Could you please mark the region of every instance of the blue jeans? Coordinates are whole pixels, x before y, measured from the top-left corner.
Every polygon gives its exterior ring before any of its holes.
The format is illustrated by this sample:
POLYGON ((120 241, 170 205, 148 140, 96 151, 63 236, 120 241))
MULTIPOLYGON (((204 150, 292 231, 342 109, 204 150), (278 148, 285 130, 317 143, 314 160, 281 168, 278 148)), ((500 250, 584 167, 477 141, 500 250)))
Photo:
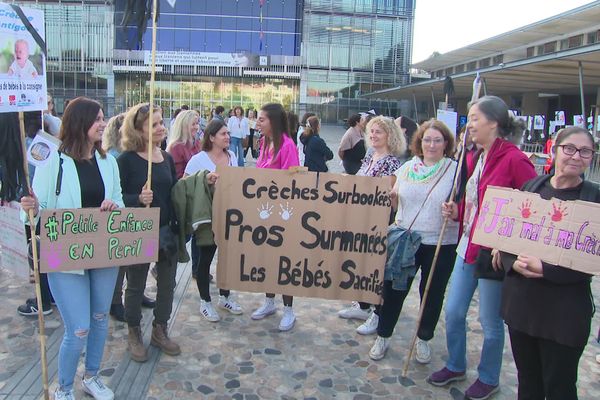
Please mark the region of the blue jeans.
POLYGON ((65 331, 59 352, 58 369, 59 385, 64 390, 70 390, 73 385, 82 349, 86 346, 85 372, 87 376, 95 376, 99 370, 108 331, 108 315, 119 268, 115 267, 85 270, 84 275, 69 273, 48 273, 48 279, 50 287, 64 323, 65 331))
POLYGON ((230 147, 229 149, 236 155, 238 162, 238 166, 243 167, 244 167, 244 151, 243 147, 242 138, 232 137, 230 139, 230 147))
POLYGON ((504 324, 500 314, 502 282, 488 279, 477 279, 474 275, 474 265, 465 263, 463 257, 457 256, 455 264, 450 280, 450 287, 445 308, 447 345, 449 356, 446 367, 453 372, 465 372, 467 367, 466 354, 466 317, 475 289, 479 286, 479 320, 483 329, 484 339, 478 371, 480 381, 489 385, 498 385, 504 346, 504 324))

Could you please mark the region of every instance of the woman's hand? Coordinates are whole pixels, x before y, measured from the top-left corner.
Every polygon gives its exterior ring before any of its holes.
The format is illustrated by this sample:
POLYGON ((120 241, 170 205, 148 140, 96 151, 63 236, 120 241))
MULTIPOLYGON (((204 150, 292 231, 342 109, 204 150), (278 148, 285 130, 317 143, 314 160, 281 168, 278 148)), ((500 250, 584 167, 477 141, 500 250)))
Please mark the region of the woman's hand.
POLYGON ((208 173, 206 177, 209 184, 211 185, 215 185, 219 177, 219 176, 217 173, 213 172, 209 173, 208 173))
POLYGON ((441 211, 444 218, 449 218, 455 220, 458 218, 458 207, 456 203, 452 201, 448 202, 446 202, 442 203, 442 211, 441 211))
POLYGON ((528 278, 543 278, 543 269, 541 260, 538 258, 525 255, 521 254, 513 264, 513 270, 528 278))
POLYGON ((153 190, 143 189, 142 190, 138 197, 140 204, 147 206, 151 204, 153 200, 153 190))
POLYGON ((502 262, 501 260, 500 251, 496 249, 492 249, 491 253, 492 257, 492 266, 495 271, 499 271, 503 270, 502 262))
POLYGON ((39 211, 39 206, 37 198, 33 192, 31 196, 24 196, 21 198, 20 205, 24 212, 29 213, 30 210, 33 210, 34 215, 37 215, 39 211))
POLYGON ((118 206, 116 203, 109 199, 105 199, 101 204, 100 209, 100 211, 112 211, 118 208, 118 206))

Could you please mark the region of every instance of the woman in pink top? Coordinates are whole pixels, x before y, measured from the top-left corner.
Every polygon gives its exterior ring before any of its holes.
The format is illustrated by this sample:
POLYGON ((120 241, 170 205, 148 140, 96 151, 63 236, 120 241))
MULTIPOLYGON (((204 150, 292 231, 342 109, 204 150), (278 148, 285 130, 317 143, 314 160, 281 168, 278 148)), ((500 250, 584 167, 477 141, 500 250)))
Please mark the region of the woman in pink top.
POLYGON ((199 116, 197 112, 192 110, 184 110, 178 114, 176 118, 170 133, 166 150, 173 158, 175 165, 177 179, 181 179, 184 173, 185 168, 189 160, 196 154, 200 152, 201 148, 201 142, 196 137, 199 127, 199 116))
MULTIPOLYGON (((299 166, 298 152, 293 141, 286 132, 288 131, 288 122, 286 113, 281 104, 271 103, 263 106, 259 112, 256 124, 256 129, 261 131, 263 136, 260 148, 260 154, 256 164, 257 168, 286 169, 295 166, 299 166)), ((294 325, 296 318, 292 308, 293 298, 292 296, 283 295, 284 313, 279 325, 279 331, 289 331, 294 325)), ((274 301, 275 294, 267 293, 263 305, 253 312, 251 318, 255 320, 259 320, 275 313, 276 309, 274 301)))

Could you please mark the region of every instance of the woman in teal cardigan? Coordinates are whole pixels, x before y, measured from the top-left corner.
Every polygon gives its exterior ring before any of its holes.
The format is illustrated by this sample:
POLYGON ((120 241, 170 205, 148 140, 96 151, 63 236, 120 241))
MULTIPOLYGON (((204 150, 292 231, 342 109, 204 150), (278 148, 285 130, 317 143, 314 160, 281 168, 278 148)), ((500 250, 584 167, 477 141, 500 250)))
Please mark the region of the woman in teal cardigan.
MULTIPOLYGON (((111 211, 118 207, 123 207, 119 172, 116 160, 102 150, 101 141, 105 125, 104 116, 100 103, 87 98, 79 97, 70 102, 65 110, 59 137, 62 142, 58 153, 53 153, 45 167, 37 169, 32 185, 34 194, 21 198, 21 206, 25 214, 32 210, 37 218, 40 209, 98 208, 102 211, 111 211)), ((65 330, 58 358, 58 386, 55 392, 55 400, 74 400, 73 385, 82 349, 86 345, 85 371, 82 381, 83 390, 96 399, 113 400, 114 393, 101 382, 98 375, 108 329, 108 315, 118 271, 116 267, 63 272, 48 273, 48 281, 64 323, 65 330)))

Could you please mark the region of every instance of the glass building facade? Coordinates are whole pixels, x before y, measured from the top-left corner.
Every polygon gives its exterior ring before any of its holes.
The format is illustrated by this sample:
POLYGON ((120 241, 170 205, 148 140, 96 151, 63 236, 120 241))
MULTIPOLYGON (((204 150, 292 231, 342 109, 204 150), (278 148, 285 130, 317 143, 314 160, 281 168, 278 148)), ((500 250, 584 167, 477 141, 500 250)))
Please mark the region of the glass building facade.
MULTIPOLYGON (((219 104, 227 108, 239 105, 256 108, 267 102, 275 101, 296 112, 314 111, 326 122, 338 122, 356 112, 375 108, 378 112, 393 115, 400 111, 396 101, 384 102, 360 98, 361 94, 408 83, 414 15, 414 0, 219 0, 177 0, 173 8, 167 0, 159 0, 160 6, 157 34, 157 52, 167 54, 172 58, 159 58, 156 71, 155 97, 168 115, 183 103, 204 112, 219 104), (216 59, 227 59, 228 63, 201 63, 199 59, 217 55, 216 59), (231 59, 238 57, 250 60, 247 64, 233 65, 231 59)), ((147 30, 139 30, 134 17, 123 27, 126 0, 57 0, 53 1, 16 1, 22 5, 45 9, 48 47, 48 86, 61 112, 61 100, 84 94, 104 102, 108 116, 149 98, 149 52, 151 48, 151 21, 147 20, 147 30)))
POLYGON ((375 108, 377 112, 395 116, 399 111, 397 102, 377 102, 360 98, 360 94, 408 83, 412 48, 412 37, 414 18, 414 0, 305 0, 302 51, 303 62, 300 103, 305 105, 306 110, 318 113, 324 120, 339 121, 356 112, 375 108))

